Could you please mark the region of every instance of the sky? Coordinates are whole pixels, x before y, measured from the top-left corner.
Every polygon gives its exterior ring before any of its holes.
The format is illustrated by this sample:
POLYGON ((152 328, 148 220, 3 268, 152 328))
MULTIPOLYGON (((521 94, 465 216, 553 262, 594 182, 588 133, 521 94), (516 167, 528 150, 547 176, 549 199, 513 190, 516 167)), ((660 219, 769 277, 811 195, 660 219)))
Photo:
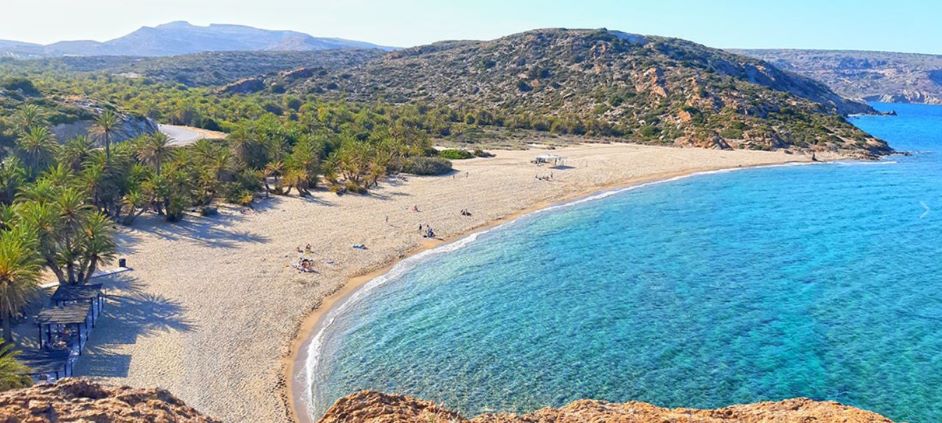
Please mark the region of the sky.
POLYGON ((195 24, 226 23, 249 25, 269 29, 290 29, 315 35, 367 41, 383 45, 406 47, 447 39, 490 39, 535 28, 554 27, 615 29, 634 33, 680 37, 718 48, 801 48, 875 50, 942 54, 942 0, 699 0, 541 0, 251 0, 3 0, 0 10, 0 39, 45 43, 63 40, 89 39, 103 41, 121 36, 141 27, 182 20, 195 24))

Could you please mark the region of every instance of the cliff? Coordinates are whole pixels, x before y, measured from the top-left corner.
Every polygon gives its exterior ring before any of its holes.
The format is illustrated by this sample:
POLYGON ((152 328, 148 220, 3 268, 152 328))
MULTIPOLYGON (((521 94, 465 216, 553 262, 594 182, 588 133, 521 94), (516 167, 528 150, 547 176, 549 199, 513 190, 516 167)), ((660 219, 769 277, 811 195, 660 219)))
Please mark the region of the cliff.
POLYGON ((614 422, 624 423, 661 422, 717 423, 722 422, 742 422, 747 423, 770 422, 839 422, 852 423, 875 422, 891 422, 891 420, 874 413, 833 402, 824 402, 801 398, 733 406, 709 410, 679 408, 667 409, 640 402, 614 403, 590 400, 579 400, 559 409, 547 408, 523 415, 501 414, 489 414, 478 416, 470 420, 433 403, 404 396, 363 391, 338 400, 327 412, 319 423, 359 422, 364 423, 424 422, 484 423, 570 423, 593 422, 599 423, 614 422))
POLYGON ((819 80, 841 95, 871 101, 909 103, 942 104, 942 55, 860 51, 794 50, 734 50, 734 52, 768 61, 780 68, 819 80))
POLYGON ((0 392, 0 423, 28 422, 32 423, 77 421, 82 422, 111 422, 115 423, 148 422, 213 423, 220 421, 202 415, 163 389, 142 389, 101 385, 90 381, 77 379, 67 379, 52 385, 38 385, 30 388, 0 392))

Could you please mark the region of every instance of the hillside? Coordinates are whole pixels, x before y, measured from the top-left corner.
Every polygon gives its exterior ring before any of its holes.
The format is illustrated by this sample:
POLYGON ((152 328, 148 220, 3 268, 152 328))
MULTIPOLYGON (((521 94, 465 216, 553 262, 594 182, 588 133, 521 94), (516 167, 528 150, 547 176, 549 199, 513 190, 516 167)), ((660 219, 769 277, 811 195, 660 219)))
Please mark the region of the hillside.
MULTIPOLYGON (((449 41, 392 52, 356 67, 325 72, 304 72, 266 78, 263 84, 253 84, 252 91, 286 87, 290 92, 366 102, 419 103, 467 107, 487 112, 465 119, 472 122, 482 120, 515 128, 552 130, 551 125, 564 126, 560 132, 609 134, 652 143, 721 148, 816 150, 837 150, 857 156, 872 156, 890 152, 886 144, 861 132, 845 121, 840 114, 874 112, 868 105, 844 99, 819 82, 782 71, 765 62, 741 56, 678 39, 633 35, 615 31, 548 29, 517 34, 490 41, 449 41)), ((245 86, 233 92, 245 93, 245 86)))
POLYGON ((459 423, 538 423, 615 422, 632 423, 665 422, 709 423, 732 422, 746 423, 759 422, 808 422, 889 423, 890 420, 877 414, 832 402, 822 402, 799 398, 775 402, 763 402, 709 410, 678 408, 668 409, 641 402, 629 402, 620 404, 589 400, 576 401, 559 409, 547 408, 523 415, 501 414, 485 414, 469 420, 456 413, 434 403, 403 396, 364 391, 339 399, 321 419, 320 423, 358 422, 362 423, 425 422, 443 421, 459 423))
POLYGON ((43 45, 0 40, 0 57, 108 56, 169 56, 218 51, 307 51, 337 49, 390 49, 364 42, 332 38, 320 38, 293 31, 273 31, 238 25, 212 24, 208 26, 198 26, 183 22, 172 22, 154 27, 143 27, 125 36, 103 42, 83 40, 77 41, 65 41, 43 45))
POLYGON ((733 50, 735 52, 771 62, 778 67, 816 79, 826 84, 838 93, 847 97, 873 101, 934 104, 942 104, 942 55, 935 55, 881 52, 855 51, 795 50, 733 50))
POLYGON ((0 72, 36 74, 51 71, 70 73, 102 73, 135 79, 139 78, 168 83, 177 83, 192 87, 224 85, 245 78, 301 68, 322 68, 335 70, 357 66, 370 59, 380 56, 382 51, 375 49, 332 49, 311 51, 257 51, 209 52, 167 57, 107 56, 78 56, 29 59, 0 59, 0 72))
MULTIPOLYGON (((18 111, 29 105, 37 107, 43 117, 50 125, 50 129, 60 143, 81 135, 88 135, 94 120, 103 109, 114 107, 85 98, 43 93, 27 78, 0 78, 0 146, 11 145, 16 136, 15 123, 18 118, 18 111)), ((118 122, 111 139, 116 143, 142 135, 158 131, 157 125, 153 120, 140 116, 136 116, 118 111, 118 122)))

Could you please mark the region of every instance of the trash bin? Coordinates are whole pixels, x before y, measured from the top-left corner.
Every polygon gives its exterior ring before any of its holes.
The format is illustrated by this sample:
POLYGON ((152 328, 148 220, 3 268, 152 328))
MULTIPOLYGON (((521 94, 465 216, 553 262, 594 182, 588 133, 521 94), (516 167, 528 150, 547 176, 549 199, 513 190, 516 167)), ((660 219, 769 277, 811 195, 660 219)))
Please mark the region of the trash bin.
POLYGON ((120 258, 118 261, 118 263, 119 267, 124 268, 126 268, 126 259, 124 258, 120 258))

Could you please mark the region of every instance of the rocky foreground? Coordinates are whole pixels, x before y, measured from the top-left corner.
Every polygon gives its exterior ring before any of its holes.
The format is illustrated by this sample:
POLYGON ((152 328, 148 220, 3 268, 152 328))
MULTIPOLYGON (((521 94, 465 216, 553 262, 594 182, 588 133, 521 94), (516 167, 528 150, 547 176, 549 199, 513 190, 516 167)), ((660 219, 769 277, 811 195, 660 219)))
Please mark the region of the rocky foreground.
POLYGON ((79 422, 112 422, 116 423, 147 422, 211 423, 220 421, 202 415, 165 390, 159 389, 143 389, 102 385, 82 379, 67 379, 52 385, 38 385, 30 388, 0 392, 0 423, 79 422))
POLYGON ((891 420, 874 413, 833 402, 824 402, 801 398, 792 399, 776 402, 763 402, 709 410, 687 409, 683 408, 667 409, 640 402, 612 403, 590 400, 579 400, 559 409, 547 408, 523 415, 499 414, 485 414, 469 420, 454 412, 430 402, 399 395, 392 395, 369 391, 363 391, 338 400, 328 411, 319 423, 360 422, 371 423, 418 422, 491 423, 562 423, 593 422, 597 423, 614 422, 710 422, 842 422, 849 423, 872 422, 891 422, 891 420))

